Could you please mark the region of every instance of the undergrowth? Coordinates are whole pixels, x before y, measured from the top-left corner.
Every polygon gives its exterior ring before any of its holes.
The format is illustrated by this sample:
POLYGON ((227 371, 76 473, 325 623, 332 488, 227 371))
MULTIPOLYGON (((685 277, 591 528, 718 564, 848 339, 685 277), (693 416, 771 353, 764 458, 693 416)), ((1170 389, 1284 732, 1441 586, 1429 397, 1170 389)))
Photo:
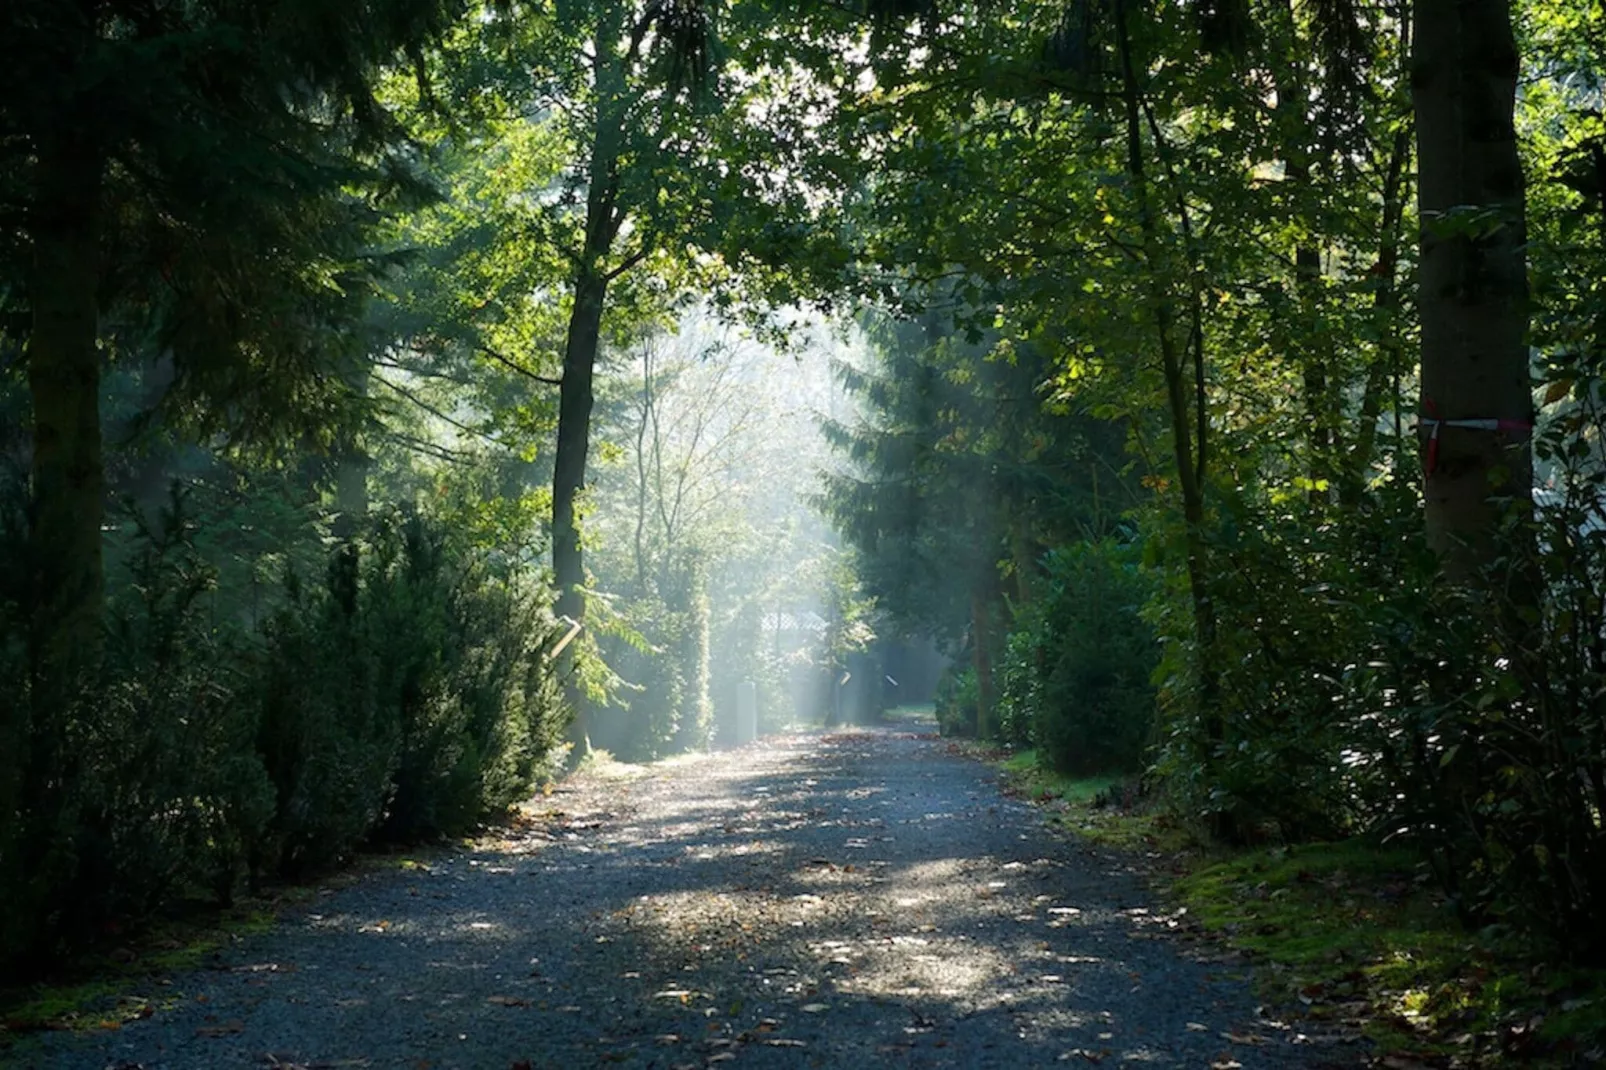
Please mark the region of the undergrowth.
POLYGON ((986 753, 1000 766, 1012 791, 1055 810, 1054 822, 1093 842, 1148 855, 1159 889, 1191 918, 1196 929, 1254 959, 1263 996, 1311 1026, 1359 1030, 1394 1067, 1590 1066, 1606 1059, 1606 971, 1555 966, 1555 957, 1498 925, 1470 933, 1460 923, 1414 850, 1362 840, 1229 850, 1209 844, 1130 784, 1110 778, 1068 778, 1042 766, 1033 751, 986 753))

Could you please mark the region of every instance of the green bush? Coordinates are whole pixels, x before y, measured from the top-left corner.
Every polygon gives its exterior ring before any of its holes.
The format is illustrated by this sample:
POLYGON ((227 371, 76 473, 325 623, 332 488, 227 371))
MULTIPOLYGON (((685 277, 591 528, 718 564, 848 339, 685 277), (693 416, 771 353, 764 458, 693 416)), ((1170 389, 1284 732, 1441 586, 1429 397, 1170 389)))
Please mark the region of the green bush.
POLYGON ((356 846, 379 821, 389 796, 400 743, 400 723, 383 715, 378 698, 377 649, 382 639, 372 632, 361 575, 362 553, 353 545, 335 550, 323 586, 307 586, 293 572, 287 577, 284 604, 264 625, 262 650, 249 695, 258 705, 257 747, 275 790, 275 809, 261 850, 253 861, 253 873, 264 869, 291 876, 336 862, 356 846))
POLYGON ((1000 741, 1016 746, 1029 747, 1035 743, 1035 716, 1044 703, 1044 674, 1041 670, 1041 646, 1044 640, 1041 625, 1041 614, 1029 607, 1018 618, 1005 643, 1004 653, 997 667, 999 695, 998 699, 997 722, 1000 741))
POLYGON ((415 514, 383 520, 375 536, 366 606, 376 644, 376 668, 381 716, 399 727, 399 743, 393 793, 384 814, 382 835, 401 840, 463 830, 489 810, 505 807, 527 788, 534 765, 557 738, 556 693, 544 689, 546 674, 536 652, 554 628, 541 598, 490 575, 485 561, 454 545, 445 531, 415 514))
POLYGON ((951 665, 938 681, 935 698, 935 711, 942 736, 972 737, 976 736, 979 693, 977 678, 973 668, 951 665))
POLYGON ((555 684, 539 652, 555 628, 540 593, 494 575, 485 556, 457 544, 442 527, 416 513, 394 512, 376 518, 366 543, 343 546, 332 555, 326 586, 314 593, 291 581, 286 607, 269 627, 262 667, 260 748, 277 790, 278 806, 272 828, 276 868, 290 874, 337 859, 369 837, 403 841, 463 831, 487 812, 504 807, 524 791, 561 729, 555 684))
POLYGON ((272 811, 272 794, 254 750, 249 713, 238 698, 245 681, 237 636, 213 624, 206 605, 214 573, 195 553, 189 537, 193 529, 181 498, 148 520, 135 514, 137 533, 126 579, 109 609, 103 657, 94 678, 83 680, 70 701, 51 709, 30 709, 33 696, 26 664, 10 658, 5 661, 8 735, 19 741, 7 774, 15 802, 0 819, 0 898, 8 905, 0 924, 0 962, 43 962, 69 943, 93 938, 174 898, 205 892, 227 902, 236 885, 247 855, 272 811))
POLYGON ((624 761, 646 761, 707 746, 714 728, 710 657, 710 607, 700 566, 691 563, 665 570, 625 604, 618 634, 608 636, 602 646, 603 658, 622 683, 608 708, 593 727, 593 741, 624 761))
POLYGON ((1265 511, 1242 498, 1222 493, 1209 543, 1209 590, 1216 619, 1215 641, 1202 658, 1188 596, 1174 587, 1158 593, 1149 612, 1163 640, 1161 746, 1156 765, 1174 800, 1185 813, 1232 840, 1328 840, 1383 826, 1395 806, 1396 793, 1378 741, 1399 729, 1378 710, 1352 700, 1359 667, 1377 658, 1369 649, 1404 644, 1426 650, 1400 614, 1434 586, 1436 566, 1424 547, 1415 485, 1402 480, 1377 488, 1366 509, 1313 528, 1303 495, 1279 511, 1265 511))
POLYGON ((1019 611, 999 668, 999 723, 1007 741, 1033 745, 1058 771, 1080 774, 1131 772, 1141 767, 1154 720, 1155 692, 1150 680, 1159 654, 1154 631, 1141 614, 1153 588, 1131 548, 1107 540, 1066 546, 1045 555, 1041 595, 1019 611))
POLYGON ((177 900, 205 896, 227 903, 241 883, 267 873, 293 875, 336 862, 367 841, 458 833, 527 792, 561 731, 561 707, 552 670, 542 653, 554 630, 544 587, 528 582, 526 571, 453 537, 439 521, 405 510, 381 513, 364 538, 332 547, 322 583, 304 584, 293 570, 264 622, 217 601, 214 568, 196 551, 197 526, 181 496, 151 518, 132 513, 132 535, 116 554, 104 655, 71 702, 34 710, 27 653, 25 542, 20 525, 0 519, 0 539, 20 552, 0 565, 0 663, 0 793, 0 966, 30 968, 177 900))

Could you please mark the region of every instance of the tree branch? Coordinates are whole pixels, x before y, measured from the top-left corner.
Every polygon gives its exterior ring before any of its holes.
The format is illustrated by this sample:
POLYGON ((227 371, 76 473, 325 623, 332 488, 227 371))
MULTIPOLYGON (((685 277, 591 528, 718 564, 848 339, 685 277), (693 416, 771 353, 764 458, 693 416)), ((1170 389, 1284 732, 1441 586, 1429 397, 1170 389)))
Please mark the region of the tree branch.
POLYGON ((460 377, 441 372, 425 370, 400 363, 372 357, 371 363, 378 367, 382 367, 402 371, 408 374, 428 378, 432 378, 462 386, 473 386, 471 381, 460 377))
POLYGON ((386 435, 402 447, 451 463, 466 463, 469 459, 466 455, 395 430, 387 430, 386 435))
POLYGON ((504 445, 498 439, 486 432, 463 423, 448 415, 410 391, 380 376, 375 376, 376 381, 446 423, 466 433, 479 437, 500 447, 504 445))
POLYGON ((477 350, 501 363, 516 372, 534 381, 551 386, 561 386, 561 379, 541 375, 526 368, 504 355, 485 345, 477 345, 477 350))
POLYGON ((639 264, 649 255, 651 247, 644 238, 642 247, 627 257, 616 267, 605 273, 604 279, 609 284, 639 264))

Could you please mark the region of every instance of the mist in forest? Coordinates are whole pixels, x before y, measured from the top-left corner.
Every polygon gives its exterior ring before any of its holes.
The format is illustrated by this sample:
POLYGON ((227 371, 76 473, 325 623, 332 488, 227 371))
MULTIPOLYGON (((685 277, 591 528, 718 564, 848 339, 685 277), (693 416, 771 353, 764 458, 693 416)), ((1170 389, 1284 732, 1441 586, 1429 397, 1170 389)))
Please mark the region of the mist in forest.
POLYGON ((794 315, 769 337, 696 308, 676 324, 609 355, 599 409, 600 460, 590 489, 588 559, 606 614, 617 611, 617 635, 603 622, 602 656, 620 680, 591 726, 591 742, 621 758, 660 754, 693 738, 735 739, 738 692, 744 682, 755 686, 760 728, 872 716, 888 685, 867 661, 861 672, 881 682, 877 689, 849 688, 858 660, 876 639, 871 623, 854 616, 855 580, 846 552, 820 506, 824 474, 837 464, 823 431, 828 422, 856 418, 857 405, 834 374, 841 362, 867 359, 868 346, 861 329, 815 316, 794 315))

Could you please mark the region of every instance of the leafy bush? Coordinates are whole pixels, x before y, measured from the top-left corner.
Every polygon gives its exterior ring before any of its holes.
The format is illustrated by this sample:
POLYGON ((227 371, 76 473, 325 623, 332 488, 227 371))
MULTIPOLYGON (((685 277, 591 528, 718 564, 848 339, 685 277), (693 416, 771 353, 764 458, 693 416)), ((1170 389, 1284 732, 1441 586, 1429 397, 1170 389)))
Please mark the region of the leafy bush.
POLYGON ((706 746, 714 728, 710 673, 710 609, 700 569, 692 565, 665 570, 649 588, 636 594, 623 608, 623 616, 601 651, 609 667, 617 674, 621 686, 593 732, 593 741, 625 761, 649 760, 706 746))
POLYGON ((979 695, 977 678, 973 668, 951 665, 939 680, 935 697, 935 711, 941 734, 947 736, 972 737, 976 736, 979 695))
POLYGON ((1029 605, 1018 617, 1006 640, 1004 653, 996 669, 999 689, 997 717, 999 741, 1016 746, 1031 747, 1034 742, 1034 719, 1044 700, 1044 686, 1040 663, 1041 644, 1045 638, 1041 631, 1041 613, 1029 605))
POLYGON ((1415 486, 1404 479, 1385 482, 1349 511, 1331 513, 1330 523, 1311 525, 1309 494, 1291 491, 1274 508, 1222 490, 1208 540, 1209 590, 1216 626, 1212 644, 1202 651, 1186 594, 1172 587, 1161 591, 1148 610, 1162 640, 1160 746, 1155 766, 1177 806, 1219 835, 1235 840, 1324 840, 1382 827, 1394 803, 1378 737, 1395 730, 1385 718, 1350 701, 1352 681, 1374 645, 1406 641, 1404 634, 1389 635, 1398 608, 1414 602, 1432 585, 1436 566, 1425 548, 1415 486))
POLYGON ((1495 595, 1471 595, 1431 574, 1387 600, 1373 619, 1373 638, 1345 679, 1349 720, 1381 726, 1367 737, 1389 794, 1388 827, 1424 848, 1442 885, 1468 924, 1508 927, 1549 937, 1553 953, 1596 964, 1606 960, 1606 698, 1606 520, 1601 505, 1606 473, 1592 454, 1564 449, 1580 438, 1585 411, 1562 416, 1537 442, 1539 457, 1553 462, 1554 487, 1536 495, 1540 506, 1534 518, 1513 524, 1481 587, 1495 595))
POLYGON ((1141 615, 1152 586, 1131 549, 1109 540, 1068 545, 1045 556, 1042 594, 1019 612, 1000 667, 1000 726, 1010 741, 1034 745, 1056 770, 1078 774, 1128 772, 1140 768, 1154 719, 1155 693, 1150 680, 1159 654, 1154 631, 1141 615))

